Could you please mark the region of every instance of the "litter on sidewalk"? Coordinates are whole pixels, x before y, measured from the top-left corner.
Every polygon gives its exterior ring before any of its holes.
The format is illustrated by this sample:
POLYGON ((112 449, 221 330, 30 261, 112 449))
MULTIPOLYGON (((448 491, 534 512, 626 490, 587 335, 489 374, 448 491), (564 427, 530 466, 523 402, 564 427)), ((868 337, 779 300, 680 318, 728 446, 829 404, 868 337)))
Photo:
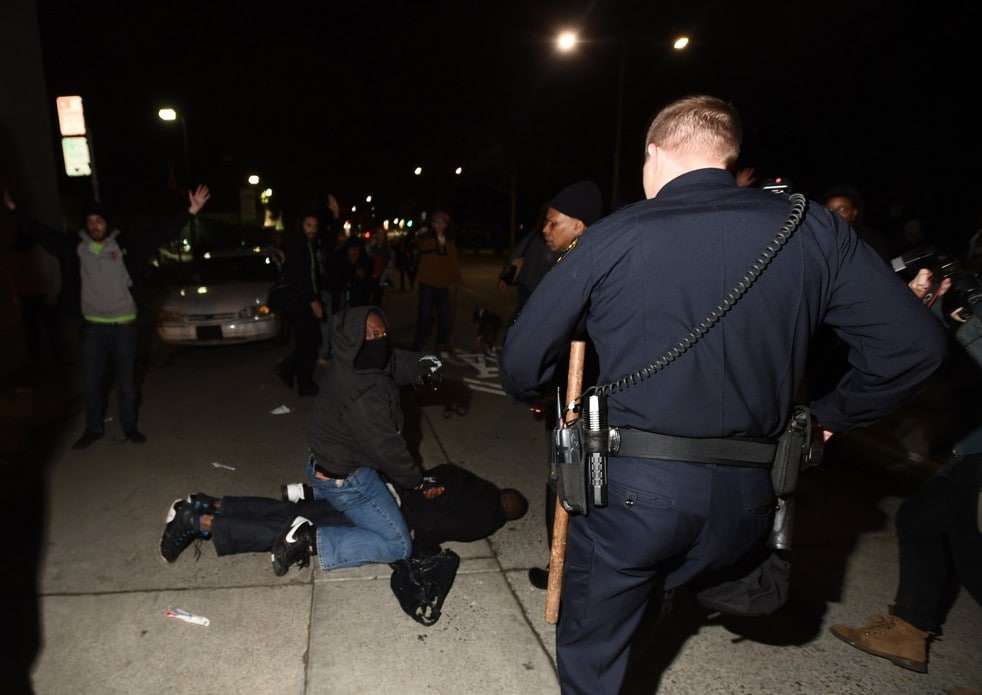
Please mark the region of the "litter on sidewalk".
POLYGON ((291 409, 285 405, 281 405, 271 411, 271 414, 276 415, 282 415, 290 413, 291 409))
POLYGON ((212 462, 211 464, 214 468, 219 469, 223 469, 231 471, 235 471, 236 467, 231 466, 217 462, 212 462))
POLYGON ((175 618, 190 623, 205 626, 210 626, 210 620, 206 617, 193 614, 183 609, 178 608, 174 609, 168 609, 163 612, 164 617, 175 618))

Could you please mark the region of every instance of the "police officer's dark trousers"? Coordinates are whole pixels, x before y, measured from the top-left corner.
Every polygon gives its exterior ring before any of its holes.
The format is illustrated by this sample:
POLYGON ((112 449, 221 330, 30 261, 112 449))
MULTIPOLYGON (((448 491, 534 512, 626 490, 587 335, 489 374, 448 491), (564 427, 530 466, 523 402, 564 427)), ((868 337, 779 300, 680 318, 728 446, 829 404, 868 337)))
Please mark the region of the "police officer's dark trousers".
POLYGON ((611 457, 608 468, 608 505, 570 519, 560 622, 557 634, 558 663, 563 694, 617 694, 624 678, 631 642, 652 594, 682 585, 703 571, 731 565, 765 537, 770 527, 773 497, 769 473, 766 469, 682 463, 611 457))

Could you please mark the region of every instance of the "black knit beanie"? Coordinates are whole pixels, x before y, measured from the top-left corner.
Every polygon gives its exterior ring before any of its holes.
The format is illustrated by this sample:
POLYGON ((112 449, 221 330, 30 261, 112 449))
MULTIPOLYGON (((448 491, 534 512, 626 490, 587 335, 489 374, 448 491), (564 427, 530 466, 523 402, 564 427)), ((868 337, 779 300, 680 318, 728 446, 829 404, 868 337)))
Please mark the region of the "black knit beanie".
POLYGON ((603 214, 603 205, 601 192, 596 184, 591 181, 579 181, 568 186, 555 196, 548 205, 569 217, 581 220, 585 226, 589 226, 598 220, 603 214))

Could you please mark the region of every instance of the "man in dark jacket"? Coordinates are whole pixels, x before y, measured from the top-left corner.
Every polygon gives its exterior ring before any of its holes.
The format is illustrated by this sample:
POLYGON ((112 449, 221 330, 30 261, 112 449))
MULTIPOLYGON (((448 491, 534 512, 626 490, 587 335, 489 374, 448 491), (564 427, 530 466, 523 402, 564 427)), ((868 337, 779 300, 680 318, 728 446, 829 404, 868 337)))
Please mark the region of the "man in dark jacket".
POLYGON ((312 396, 317 394, 318 388, 313 379, 321 337, 320 322, 326 318, 320 296, 324 281, 321 270, 319 240, 319 220, 314 214, 307 214, 301 220, 299 233, 294 233, 285 238, 285 260, 283 268, 284 279, 288 288, 286 314, 294 333, 294 348, 292 353, 277 369, 277 373, 288 387, 293 388, 295 381, 300 396, 312 396))
MULTIPOLYGON (((74 449, 85 448, 104 436, 106 397, 104 386, 107 364, 111 360, 118 390, 119 418, 125 438, 132 443, 144 443, 147 439, 137 428, 137 397, 134 377, 137 341, 137 305, 131 292, 133 283, 130 270, 138 270, 137 265, 127 263, 126 252, 118 240, 119 231, 111 228, 108 213, 95 203, 86 212, 83 228, 76 239, 48 227, 22 213, 17 213, 20 233, 40 244, 61 262, 63 292, 71 292, 70 284, 79 287, 83 320, 82 363, 86 413, 86 429, 74 445, 74 449)), ((175 226, 163 229, 166 235, 175 235, 208 201, 210 193, 206 186, 198 186, 194 192, 188 191, 189 208, 180 215, 175 226)), ((12 214, 18 209, 9 192, 4 190, 3 203, 12 214)))
MULTIPOLYGON (((171 563, 196 539, 212 540, 219 556, 244 553, 269 552, 277 540, 299 515, 306 518, 315 526, 351 526, 349 519, 323 500, 315 500, 310 486, 297 483, 283 486, 283 500, 255 497, 229 496, 216 498, 202 493, 191 494, 172 503, 160 544, 161 556, 171 563)), ((429 470, 428 474, 438 480, 442 492, 437 496, 427 495, 420 491, 402 491, 401 510, 414 536, 414 557, 426 557, 439 553, 441 544, 450 541, 471 542, 491 536, 507 522, 521 518, 527 512, 528 502, 517 490, 503 489, 465 469, 453 464, 445 464, 429 470)))
POLYGON ((383 312, 378 307, 358 307, 339 313, 335 320, 335 358, 328 366, 307 432, 310 449, 307 472, 315 499, 325 500, 351 520, 353 527, 318 527, 300 515, 273 548, 274 571, 281 576, 292 564, 305 562, 311 553, 318 553, 322 570, 379 562, 391 563, 410 556, 411 540, 405 521, 379 473, 403 490, 418 490, 430 499, 442 493, 431 477, 424 479, 422 470, 412 457, 402 436, 403 416, 400 406, 399 386, 413 383, 439 367, 438 359, 390 348, 383 312))

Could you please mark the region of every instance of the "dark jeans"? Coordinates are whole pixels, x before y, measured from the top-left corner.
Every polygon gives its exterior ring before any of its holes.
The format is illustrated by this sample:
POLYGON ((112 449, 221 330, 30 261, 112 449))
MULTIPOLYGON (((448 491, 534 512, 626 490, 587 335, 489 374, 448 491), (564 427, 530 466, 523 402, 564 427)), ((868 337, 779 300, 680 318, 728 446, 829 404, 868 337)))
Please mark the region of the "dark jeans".
POLYGON ((269 552, 278 536, 290 525, 296 516, 303 516, 311 520, 315 526, 351 526, 347 518, 324 501, 307 501, 296 503, 258 497, 227 497, 222 498, 220 511, 213 517, 211 533, 216 552, 219 556, 255 552, 269 552))
POLYGON ((415 349, 423 349, 429 338, 433 321, 435 315, 437 323, 437 337, 436 342, 438 347, 448 346, 449 338, 450 310, 450 293, 449 288, 441 288, 420 284, 419 289, 419 306, 415 342, 415 349))
POLYGON ((896 520, 900 551, 900 579, 893 613, 921 630, 938 633, 944 620, 946 608, 946 597, 952 577, 957 577, 977 602, 982 603, 982 536, 978 528, 979 487, 982 480, 982 454, 949 462, 917 492, 902 504, 896 520))
POLYGON ((288 316, 294 335, 294 349, 287 363, 289 372, 294 376, 300 386, 307 386, 313 384, 313 375, 321 342, 321 324, 309 308, 292 312, 288 316))
POLYGON ((558 667, 563 694, 619 693, 626 670, 632 639, 651 598, 686 583, 702 572, 732 565, 763 540, 770 526, 774 495, 768 470, 623 458, 612 458, 609 464, 608 506, 571 518, 563 580, 563 602, 557 634, 558 667))
POLYGON ((137 326, 135 322, 124 324, 101 324, 85 321, 83 329, 82 360, 83 377, 86 407, 86 431, 103 433, 106 413, 106 387, 107 365, 111 363, 117 388, 120 424, 124 433, 135 431, 137 427, 137 402, 134 376, 137 344, 137 326))

